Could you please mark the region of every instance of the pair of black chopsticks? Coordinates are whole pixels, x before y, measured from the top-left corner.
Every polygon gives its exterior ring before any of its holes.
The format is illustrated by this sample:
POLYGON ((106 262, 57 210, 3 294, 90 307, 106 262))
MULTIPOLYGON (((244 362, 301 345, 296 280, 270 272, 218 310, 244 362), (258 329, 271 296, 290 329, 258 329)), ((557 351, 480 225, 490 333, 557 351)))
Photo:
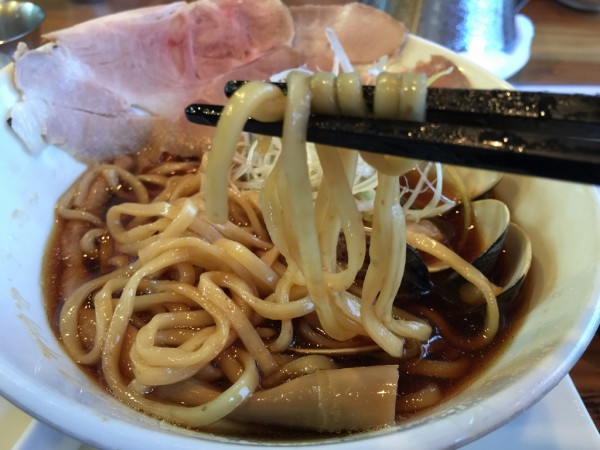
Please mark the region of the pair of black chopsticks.
MULTIPOLYGON (((495 90, 428 89, 426 122, 422 123, 340 116, 310 115, 307 132, 307 141, 378 153, 440 162, 450 164, 586 183, 600 184, 600 96, 541 93, 495 90)), ((222 106, 194 104, 185 109, 187 118, 194 123, 216 126, 222 110, 222 106)), ((249 118, 245 131, 280 137, 283 123, 260 122, 249 118)), ((224 89, 230 97, 245 81, 231 81, 224 89)), ((363 86, 363 93, 366 103, 372 106, 374 87, 363 86)), ((285 84, 278 84, 285 91, 285 84)))

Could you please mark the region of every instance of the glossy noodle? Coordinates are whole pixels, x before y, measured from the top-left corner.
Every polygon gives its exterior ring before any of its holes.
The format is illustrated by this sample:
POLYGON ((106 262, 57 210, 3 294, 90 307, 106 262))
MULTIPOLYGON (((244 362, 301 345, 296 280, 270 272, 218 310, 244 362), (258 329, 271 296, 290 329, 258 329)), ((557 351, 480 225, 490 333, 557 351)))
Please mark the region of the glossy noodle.
MULTIPOLYGON (((425 234, 406 226, 408 221, 418 221, 425 208, 435 215, 445 209, 441 187, 445 169, 411 160, 315 146, 322 177, 315 190, 310 170, 305 137, 309 112, 363 116, 371 113, 363 101, 360 78, 356 73, 308 75, 293 71, 288 77, 288 95, 272 84, 253 81, 239 90, 226 106, 210 150, 201 161, 170 158, 151 163, 138 156, 90 168, 60 200, 56 210, 63 227, 54 251, 73 258, 57 279, 58 334, 70 356, 78 363, 98 370, 101 381, 117 399, 143 412, 186 427, 230 430, 233 424, 253 423, 321 432, 359 431, 393 425, 400 416, 437 404, 443 397, 443 380, 463 377, 472 365, 463 353, 488 347, 499 331, 500 317, 493 283, 454 250, 425 234), (407 265, 407 244, 447 264, 478 290, 485 306, 476 333, 453 342, 455 356, 445 359, 426 358, 450 324, 432 308, 420 306, 418 296, 404 308, 398 297, 407 265), (245 189, 231 178, 232 165, 239 168, 240 134, 248 116, 270 121, 284 120, 281 149, 271 171, 263 177, 261 190, 245 189), (377 185, 368 224, 353 191, 359 166, 365 162, 376 171, 377 185), (418 194, 404 196, 403 176, 416 169, 422 172, 414 192, 430 187, 432 197, 424 208, 411 208, 418 194), (413 375, 426 381, 404 387, 402 379, 413 375)), ((382 74, 378 76, 373 113, 376 117, 423 121, 427 81, 422 74, 382 74)))

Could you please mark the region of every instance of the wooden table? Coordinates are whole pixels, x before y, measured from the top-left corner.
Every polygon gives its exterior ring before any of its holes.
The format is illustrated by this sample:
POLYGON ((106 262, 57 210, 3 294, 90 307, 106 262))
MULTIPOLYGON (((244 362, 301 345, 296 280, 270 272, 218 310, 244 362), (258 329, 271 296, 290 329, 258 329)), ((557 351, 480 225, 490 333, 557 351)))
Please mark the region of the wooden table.
MULTIPOLYGON (((530 61, 522 70, 511 78, 510 82, 521 85, 562 85, 567 84, 600 85, 600 14, 583 13, 566 7, 551 0, 531 0, 521 12, 526 15, 533 21, 535 28, 535 37, 532 45, 530 61)), ((69 26, 96 17, 110 13, 145 5, 164 2, 153 0, 87 0, 36 0, 47 12, 47 18, 43 25, 43 33, 69 26)), ((600 334, 598 334, 570 374, 597 427, 600 429, 600 334)))
POLYGON ((530 0, 521 12, 534 21, 535 31, 535 36, 532 44, 530 61, 523 69, 508 81, 517 84, 577 84, 600 85, 600 13, 587 13, 578 11, 551 0, 530 0))

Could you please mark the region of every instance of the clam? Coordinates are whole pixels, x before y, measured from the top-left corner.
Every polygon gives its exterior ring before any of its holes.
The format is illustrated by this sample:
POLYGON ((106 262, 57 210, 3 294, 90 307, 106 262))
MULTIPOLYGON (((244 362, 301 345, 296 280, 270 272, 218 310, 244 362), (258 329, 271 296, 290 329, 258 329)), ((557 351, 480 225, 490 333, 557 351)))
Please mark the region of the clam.
MULTIPOLYGON (((502 254, 497 263, 500 265, 497 276, 491 280, 494 284, 494 290, 500 305, 505 307, 510 305, 515 297, 530 268, 532 260, 532 249, 531 242, 527 234, 521 227, 514 223, 510 223, 508 227, 502 250, 502 254)), ((461 299, 466 303, 472 305, 479 305, 485 303, 481 294, 473 285, 465 283, 459 289, 461 299)))
MULTIPOLYGON (((494 286, 494 291, 501 306, 506 307, 511 304, 531 265, 532 255, 531 244, 529 238, 522 228, 510 221, 510 213, 507 206, 503 202, 493 199, 484 199, 472 203, 474 225, 478 228, 480 251, 474 253, 478 255, 469 262, 489 278, 494 286)), ((453 296, 447 294, 457 289, 462 302, 470 307, 482 305, 485 301, 478 289, 471 284, 464 281, 462 277, 455 272, 447 273, 448 266, 441 262, 427 263, 430 274, 434 277, 435 292, 439 295, 452 301, 453 296)), ((407 260, 407 274, 412 273, 418 265, 412 260, 407 260)), ((426 286, 427 278, 421 273, 418 278, 420 285, 426 286)))
MULTIPOLYGON (((500 303, 507 305, 514 298, 530 267, 532 255, 529 238, 522 228, 510 221, 510 212, 506 204, 496 199, 482 199, 471 202, 472 224, 478 231, 478 249, 471 254, 477 255, 468 261, 486 276, 493 275, 494 290, 500 303)), ((407 255, 405 272, 398 298, 406 296, 425 295, 433 291, 445 298, 447 292, 458 289, 460 298, 466 305, 477 306, 485 302, 479 291, 455 272, 446 271, 451 268, 442 261, 425 262, 417 250, 407 244, 407 255)), ((501 177, 493 172, 464 169, 464 174, 468 173, 471 182, 468 186, 468 196, 475 196, 490 189, 501 177)), ((368 238, 371 230, 365 226, 368 238)), ((456 168, 458 173, 462 173, 463 169, 456 168)))
POLYGON ((427 266, 421 257, 419 253, 414 247, 407 245, 406 248, 406 259, 405 270, 397 297, 402 298, 405 296, 409 297, 414 296, 420 296, 428 294, 433 288, 433 284, 429 275, 429 271, 427 266))
MULTIPOLYGON (((406 256, 405 271, 397 297, 407 297, 425 295, 432 291, 433 284, 429 275, 429 271, 427 266, 417 250, 410 245, 406 245, 406 256)), ((341 233, 337 250, 338 261, 347 259, 347 253, 345 241, 345 236, 341 233)), ((368 251, 365 260, 364 264, 357 278, 364 279, 369 261, 368 251)), ((371 227, 365 227, 367 242, 368 244, 370 240, 371 227)))
MULTIPOLYGON (((471 204, 473 217, 473 224, 478 231, 479 237, 479 250, 475 252, 476 256, 470 262, 479 270, 486 274, 494 266, 499 254, 502 249, 507 230, 510 223, 510 212, 507 206, 503 202, 493 199, 485 199, 476 201, 471 204)), ((437 260, 427 264, 428 268, 431 273, 439 272, 450 268, 446 263, 437 260)))
POLYGON ((469 199, 475 199, 492 189, 501 179, 503 174, 500 172, 484 170, 478 170, 464 167, 454 166, 446 166, 446 173, 456 177, 459 181, 463 183, 466 193, 469 199))
POLYGON ((529 237, 523 229, 515 223, 511 223, 508 229, 503 251, 505 252, 502 262, 507 269, 507 273, 504 274, 503 279, 499 281, 500 289, 496 293, 501 303, 508 303, 513 299, 524 280, 531 266, 532 258, 532 246, 529 237))
POLYGON ((498 200, 492 199, 486 199, 478 201, 472 203, 474 225, 478 231, 480 250, 477 257, 472 262, 475 267, 484 273, 488 273, 493 268, 502 249, 510 222, 510 212, 506 204, 498 200))

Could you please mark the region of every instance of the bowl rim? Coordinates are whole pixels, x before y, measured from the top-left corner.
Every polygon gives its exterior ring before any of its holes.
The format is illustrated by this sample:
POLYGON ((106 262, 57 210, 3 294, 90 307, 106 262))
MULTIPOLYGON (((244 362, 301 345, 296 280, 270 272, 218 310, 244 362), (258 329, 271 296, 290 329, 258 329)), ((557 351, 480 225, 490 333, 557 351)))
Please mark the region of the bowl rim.
MULTIPOLYGON (((137 425, 109 417, 103 419, 103 432, 97 433, 94 437, 87 435, 88 431, 98 426, 98 414, 93 411, 91 407, 82 405, 63 395, 53 392, 42 393, 46 398, 43 404, 39 403, 40 394, 38 386, 32 379, 23 379, 16 367, 3 365, 0 375, 0 393, 13 403, 33 416, 66 434, 92 445, 100 447, 115 447, 131 437, 131 431, 142 431, 137 425), (75 429, 66 427, 62 421, 65 416, 76 417, 77 423, 75 429), (95 441, 102 436, 103 442, 95 441), (104 432, 110 429, 110 433, 104 432)), ((518 389, 534 392, 526 400, 503 411, 502 419, 493 423, 478 424, 471 434, 459 436, 453 433, 453 441, 446 443, 450 447, 462 446, 498 428, 535 403, 560 382, 581 355, 591 340, 600 321, 600 269, 596 274, 595 283, 592 289, 593 297, 597 299, 594 311, 588 319, 581 318, 578 330, 583 329, 576 341, 576 345, 566 350, 566 342, 560 346, 567 354, 550 372, 546 364, 542 364, 525 373, 523 377, 511 385, 510 389, 518 389)), ((167 445, 177 445, 181 448, 192 448, 202 444, 205 448, 228 449, 240 449, 239 444, 267 446, 271 448, 289 448, 290 445, 271 445, 263 443, 239 441, 228 438, 217 438, 208 441, 203 435, 190 436, 180 433, 164 434, 164 428, 157 428, 144 431, 148 434, 141 445, 148 449, 147 444, 151 442, 153 448, 163 448, 167 445)), ((409 429, 392 429, 383 431, 353 435, 334 441, 319 442, 318 445, 336 445, 340 448, 351 449, 363 448, 365 444, 383 446, 390 445, 389 439, 409 429)), ((460 64, 467 72, 474 71, 496 81, 498 85, 508 88, 508 84, 468 60, 424 39, 409 35, 408 41, 420 45, 426 45, 432 52, 441 54, 460 64)), ((431 423, 427 427, 426 434, 444 433, 439 429, 439 424, 431 423)), ((495 402, 502 397, 507 388, 497 392, 485 401, 495 402)), ((597 204, 600 204, 600 190, 596 189, 593 195, 597 204)), ((11 64, 0 71, 7 73, 13 68, 11 64)), ((409 448, 411 442, 401 442, 409 448)), ((131 448, 137 448, 133 442, 131 448)), ((182 430, 173 426, 174 430, 182 430)))

